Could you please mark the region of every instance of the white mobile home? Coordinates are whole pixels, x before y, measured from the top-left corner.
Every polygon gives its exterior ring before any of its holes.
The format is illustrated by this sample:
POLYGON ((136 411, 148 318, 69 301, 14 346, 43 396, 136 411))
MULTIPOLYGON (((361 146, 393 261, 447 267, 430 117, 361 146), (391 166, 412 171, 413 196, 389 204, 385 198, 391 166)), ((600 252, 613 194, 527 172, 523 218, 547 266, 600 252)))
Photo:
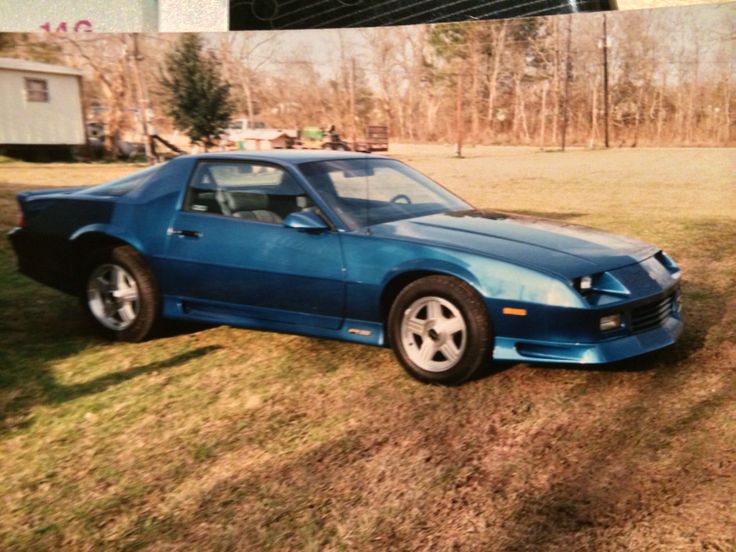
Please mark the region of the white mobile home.
POLYGON ((9 58, 0 58, 0 151, 11 155, 35 150, 58 154, 70 152, 72 148, 86 143, 81 96, 82 71, 69 67, 9 58))

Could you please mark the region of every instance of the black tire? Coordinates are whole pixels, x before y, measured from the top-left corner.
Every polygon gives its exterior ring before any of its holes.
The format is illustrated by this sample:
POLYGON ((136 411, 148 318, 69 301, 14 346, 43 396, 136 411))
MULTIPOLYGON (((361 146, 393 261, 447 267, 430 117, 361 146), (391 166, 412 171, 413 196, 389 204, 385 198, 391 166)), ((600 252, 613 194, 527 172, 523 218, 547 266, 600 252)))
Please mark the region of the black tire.
MULTIPOLYGON (((80 298, 85 311, 93 323, 106 338, 116 341, 139 342, 150 336, 160 317, 161 301, 159 290, 154 276, 139 253, 129 245, 94 251, 87 260, 80 298), (104 302, 98 281, 103 280, 105 271, 114 271, 116 267, 123 270, 128 285, 137 292, 137 300, 130 301, 130 310, 135 315, 121 322, 120 327, 112 327, 112 313, 119 305, 109 305, 110 312, 106 311, 107 307, 100 304, 104 302), (131 285, 131 279, 135 285, 131 285)), ((116 299, 108 298, 112 303, 116 299)))
POLYGON ((494 342, 492 326, 486 307, 478 293, 469 285, 454 277, 437 275, 421 278, 406 286, 395 299, 388 317, 388 334, 391 346, 397 359, 411 376, 422 382, 449 385, 456 385, 470 379, 480 367, 488 364, 491 360, 494 342), (425 337, 412 330, 418 322, 426 333, 425 337), (431 357, 418 359, 424 350, 430 351, 431 357), (429 308, 440 313, 439 317, 431 318, 429 308), (451 354, 447 355, 443 352, 447 347, 451 354), (425 340, 431 346, 425 350, 425 340), (457 326, 464 326, 464 330, 457 330, 457 326), (434 328, 440 329, 432 334, 434 328))

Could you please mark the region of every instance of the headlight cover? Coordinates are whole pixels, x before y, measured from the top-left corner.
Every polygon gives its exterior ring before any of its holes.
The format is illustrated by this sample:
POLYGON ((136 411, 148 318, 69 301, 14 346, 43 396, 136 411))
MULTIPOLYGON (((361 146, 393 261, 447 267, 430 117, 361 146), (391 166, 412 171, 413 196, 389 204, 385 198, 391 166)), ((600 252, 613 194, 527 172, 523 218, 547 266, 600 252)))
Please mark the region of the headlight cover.
POLYGON ((573 285, 580 294, 584 296, 593 293, 606 294, 620 296, 626 296, 630 295, 630 291, 614 276, 608 272, 602 272, 577 278, 573 281, 573 285))
POLYGON ((681 275, 681 270, 678 264, 674 261, 675 260, 662 250, 655 255, 655 258, 667 269, 673 279, 679 279, 681 275))

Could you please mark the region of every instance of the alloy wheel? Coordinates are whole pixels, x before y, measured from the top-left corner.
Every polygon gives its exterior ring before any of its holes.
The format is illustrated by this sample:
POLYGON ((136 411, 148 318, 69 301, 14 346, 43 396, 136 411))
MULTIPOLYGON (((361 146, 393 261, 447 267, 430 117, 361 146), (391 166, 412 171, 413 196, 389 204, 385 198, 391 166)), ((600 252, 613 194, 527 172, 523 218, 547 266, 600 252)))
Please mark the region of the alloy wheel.
POLYGON ((462 357, 465 351, 467 342, 467 326, 462 314, 454 304, 443 298, 429 295, 416 300, 405 310, 401 323, 401 336, 403 348, 409 359, 420 368, 429 372, 442 372, 452 369, 462 357))

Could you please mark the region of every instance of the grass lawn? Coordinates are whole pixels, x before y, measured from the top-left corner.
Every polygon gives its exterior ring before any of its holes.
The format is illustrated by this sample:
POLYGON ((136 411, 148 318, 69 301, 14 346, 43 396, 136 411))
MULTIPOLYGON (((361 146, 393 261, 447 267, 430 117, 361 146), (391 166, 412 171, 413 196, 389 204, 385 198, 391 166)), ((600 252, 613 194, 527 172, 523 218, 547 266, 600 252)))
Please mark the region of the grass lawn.
MULTIPOLYGON (((97 338, 74 300, 16 274, 9 242, 0 239, 0 550, 227 550, 736 550, 736 166, 734 150, 698 149, 543 152, 522 148, 466 148, 466 159, 452 159, 452 147, 397 145, 392 152, 479 206, 529 213, 595 226, 655 243, 670 252, 682 265, 686 333, 674 348, 604 368, 548 367, 525 364, 495 366, 460 388, 427 387, 406 377, 388 350, 317 339, 227 328, 172 328, 169 335, 141 344, 111 344, 97 338)), ((0 163, 0 229, 4 232, 16 222, 15 192, 28 188, 96 183, 138 168, 119 165, 40 165, 0 163)))

